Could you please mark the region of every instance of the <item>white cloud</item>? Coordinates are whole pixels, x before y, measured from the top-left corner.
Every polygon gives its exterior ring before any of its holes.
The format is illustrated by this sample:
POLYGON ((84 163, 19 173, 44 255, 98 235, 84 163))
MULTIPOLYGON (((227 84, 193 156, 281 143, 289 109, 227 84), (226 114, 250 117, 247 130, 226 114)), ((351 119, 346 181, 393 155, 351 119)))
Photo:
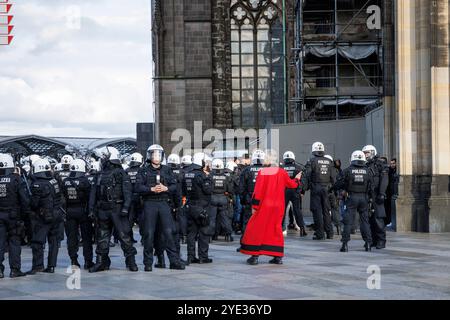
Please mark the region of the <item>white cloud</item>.
POLYGON ((34 134, 60 136, 135 136, 135 123, 153 121, 151 88, 150 5, 148 0, 116 1, 58 0, 45 1, 31 0, 23 1, 16 0, 14 4, 14 40, 12 46, 0 48, 0 111, 2 115, 0 122, 0 135, 25 134, 34 134), (69 15, 79 11, 81 19, 77 22, 77 18, 69 15))

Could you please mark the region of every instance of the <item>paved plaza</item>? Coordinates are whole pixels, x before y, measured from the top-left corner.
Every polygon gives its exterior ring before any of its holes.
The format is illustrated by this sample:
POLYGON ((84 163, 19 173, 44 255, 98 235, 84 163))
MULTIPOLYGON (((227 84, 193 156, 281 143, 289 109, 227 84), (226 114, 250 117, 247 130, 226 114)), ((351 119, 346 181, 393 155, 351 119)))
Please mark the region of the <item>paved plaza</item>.
MULTIPOLYGON (((119 245, 111 249, 112 271, 92 274, 82 270, 80 279, 81 289, 69 290, 65 285, 70 274, 66 273, 69 262, 64 242, 60 252, 56 274, 39 274, 18 279, 9 279, 9 266, 5 271, 6 277, 0 281, 0 299, 176 299, 237 299, 241 300, 250 299, 450 299, 450 234, 388 233, 388 248, 367 253, 363 249, 363 243, 359 236, 349 243, 349 253, 339 253, 340 242, 337 238, 320 242, 311 240, 312 232, 305 238, 300 238, 292 231, 286 238, 286 256, 281 266, 267 264, 269 257, 260 257, 260 265, 250 266, 245 263, 247 257, 236 252, 237 243, 212 242, 209 255, 214 259, 214 263, 205 265, 190 265, 183 271, 154 269, 151 273, 144 273, 142 262, 142 246, 137 244, 140 272, 132 273, 125 270, 124 261, 119 245), (381 271, 381 289, 367 289, 367 268, 371 265, 378 265, 381 271)), ((23 270, 29 270, 31 266, 31 248, 23 247, 23 270)), ((184 256, 187 248, 183 244, 182 250, 184 256)))

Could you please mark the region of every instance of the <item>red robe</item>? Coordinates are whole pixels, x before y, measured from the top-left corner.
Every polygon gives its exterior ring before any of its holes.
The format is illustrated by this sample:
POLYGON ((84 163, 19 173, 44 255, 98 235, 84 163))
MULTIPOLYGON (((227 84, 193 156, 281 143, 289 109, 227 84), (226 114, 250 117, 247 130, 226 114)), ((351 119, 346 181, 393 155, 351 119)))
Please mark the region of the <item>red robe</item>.
POLYGON ((241 240, 241 253, 249 255, 265 255, 282 257, 284 254, 284 238, 282 230, 282 222, 285 211, 285 188, 297 188, 299 184, 298 180, 290 178, 288 174, 284 169, 276 167, 262 168, 258 173, 252 200, 252 208, 256 210, 249 220, 243 236, 241 240))

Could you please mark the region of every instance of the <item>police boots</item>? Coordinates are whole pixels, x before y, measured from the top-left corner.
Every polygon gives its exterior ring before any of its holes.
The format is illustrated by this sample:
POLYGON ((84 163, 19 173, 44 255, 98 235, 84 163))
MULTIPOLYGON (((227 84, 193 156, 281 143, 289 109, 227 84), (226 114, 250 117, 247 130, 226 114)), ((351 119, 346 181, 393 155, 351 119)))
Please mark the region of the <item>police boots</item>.
POLYGON ((164 254, 157 256, 157 261, 158 259, 157 263, 154 264, 155 268, 166 268, 165 259, 164 254))
POLYGON ((10 278, 14 278, 26 276, 26 273, 23 272, 19 269, 12 269, 10 273, 10 278))
POLYGON ((367 242, 366 241, 364 247, 366 252, 372 251, 371 250, 371 245, 367 242))
POLYGON ((342 244, 342 248, 341 246, 340 252, 348 252, 348 247, 347 242, 343 242, 342 244))
POLYGON ((110 262, 109 258, 103 257, 99 255, 98 255, 96 259, 96 263, 89 269, 89 272, 92 273, 104 271, 109 270, 110 266, 110 262))
POLYGON ((136 272, 138 271, 138 267, 135 261, 135 256, 133 255, 126 258, 126 265, 129 271, 136 272))
POLYGON ((303 226, 301 227, 300 228, 300 237, 304 237, 307 236, 307 233, 304 226, 303 226))

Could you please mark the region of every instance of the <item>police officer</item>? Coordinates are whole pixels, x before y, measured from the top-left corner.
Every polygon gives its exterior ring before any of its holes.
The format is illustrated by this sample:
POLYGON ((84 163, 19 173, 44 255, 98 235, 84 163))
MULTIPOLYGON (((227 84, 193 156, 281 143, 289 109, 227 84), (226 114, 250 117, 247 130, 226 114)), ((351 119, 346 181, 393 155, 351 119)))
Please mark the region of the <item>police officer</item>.
POLYGON ((67 247, 72 266, 80 267, 78 260, 78 249, 79 247, 78 234, 80 230, 83 241, 84 270, 87 270, 93 266, 93 245, 92 241, 93 231, 92 223, 88 215, 88 205, 91 185, 86 175, 86 165, 84 161, 80 159, 76 159, 71 162, 70 169, 71 173, 63 182, 62 190, 66 201, 66 210, 67 214, 65 227, 67 238, 67 247))
POLYGON ((187 197, 187 204, 188 212, 187 217, 188 225, 187 248, 188 259, 187 263, 210 263, 213 261, 208 257, 209 243, 209 237, 213 235, 215 229, 211 227, 211 222, 208 213, 208 208, 210 204, 212 191, 212 181, 206 166, 206 155, 203 153, 196 153, 193 158, 193 162, 191 170, 184 172, 182 186, 183 196, 187 197), (199 258, 196 258, 195 242, 197 237, 198 239, 198 254, 199 258))
POLYGON ((386 192, 389 181, 389 169, 386 162, 381 159, 377 154, 376 148, 372 145, 367 145, 362 150, 366 156, 367 162, 367 166, 373 178, 373 186, 374 190, 372 204, 374 211, 370 218, 370 222, 372 234, 372 246, 382 250, 386 245, 386 237, 385 222, 386 214, 384 204, 386 197, 386 192))
POLYGON ((257 149, 252 153, 252 165, 243 168, 240 175, 240 186, 239 184, 241 199, 241 203, 243 207, 243 214, 241 215, 241 219, 242 233, 244 233, 247 223, 251 216, 252 212, 252 205, 251 201, 256 181, 257 174, 263 167, 265 157, 265 153, 261 150, 257 149))
POLYGON ((354 211, 358 211, 360 219, 360 228, 362 237, 365 242, 364 246, 366 251, 370 251, 372 239, 369 222, 368 211, 369 199, 372 192, 372 177, 366 165, 366 161, 364 153, 361 151, 354 151, 351 156, 351 165, 342 172, 338 177, 338 179, 333 188, 335 190, 343 190, 346 195, 344 202, 346 207, 346 211, 343 217, 344 227, 342 238, 342 246, 340 250, 342 252, 347 252, 349 248, 347 244, 350 240, 351 229, 353 225, 354 211))
MULTIPOLYGON (((340 236, 340 220, 339 207, 337 194, 334 190, 330 190, 329 195, 328 193, 330 205, 330 211, 332 223, 336 228, 336 234, 340 236)), ((335 170, 335 177, 339 176, 338 175, 338 171, 335 165, 334 158, 330 155, 325 155, 325 157, 331 161, 333 165, 332 166, 331 170, 335 170)))
POLYGON ((130 161, 127 169, 125 170, 128 175, 129 176, 133 191, 131 204, 129 212, 129 218, 131 231, 130 236, 134 244, 135 242, 133 232, 133 227, 135 223, 139 226, 139 231, 142 238, 141 222, 143 214, 143 210, 142 201, 140 196, 135 190, 136 181, 138 172, 143 163, 143 156, 139 153, 133 153, 130 157, 130 161))
POLYGON ((130 237, 130 226, 128 216, 129 208, 131 204, 132 192, 130 179, 123 169, 119 157, 119 152, 114 147, 103 147, 95 151, 97 155, 101 160, 101 170, 95 180, 95 185, 91 188, 89 204, 90 217, 95 218, 97 223, 96 230, 97 234, 96 239, 97 243, 96 252, 97 256, 95 265, 88 272, 96 272, 108 270, 110 266, 109 251, 109 244, 113 226, 117 231, 119 240, 126 259, 126 267, 133 272, 139 271, 135 261, 136 251, 130 237))
MULTIPOLYGON (((302 212, 302 203, 301 194, 303 191, 300 187, 296 189, 286 189, 285 194, 285 202, 287 207, 289 202, 291 202, 294 215, 296 223, 300 228, 300 236, 302 237, 307 236, 303 217, 302 212)), ((286 151, 283 156, 284 164, 280 167, 287 171, 288 174, 291 179, 294 179, 296 175, 304 170, 304 167, 295 161, 295 154, 291 151, 286 151)))
POLYGON ((210 213, 210 217, 216 221, 216 232, 217 236, 221 230, 225 235, 225 241, 229 242, 233 242, 232 233, 232 211, 229 210, 230 202, 230 198, 233 193, 231 176, 224 172, 224 162, 220 159, 214 159, 212 162, 212 172, 211 176, 212 180, 213 192, 211 198, 210 213))
POLYGON ((72 156, 70 155, 65 155, 61 158, 60 167, 61 170, 57 170, 57 173, 55 173, 55 177, 59 182, 61 186, 62 184, 62 182, 69 176, 71 172, 70 169, 72 161, 74 160, 72 156))
POLYGON ((333 162, 325 157, 325 150, 324 146, 321 142, 317 142, 312 145, 312 156, 305 167, 304 183, 311 191, 311 211, 313 212, 313 216, 315 228, 315 234, 312 240, 321 240, 325 239, 324 231, 326 232, 328 240, 333 238, 333 229, 331 224, 330 205, 328 194, 330 188, 335 184, 335 171, 333 168, 333 162))
POLYGON ((14 162, 12 157, 8 154, 0 154, 0 279, 4 277, 4 269, 3 262, 5 258, 6 249, 9 243, 9 251, 10 277, 14 278, 27 275, 21 271, 21 237, 24 232, 24 223, 20 220, 19 211, 21 205, 23 206, 27 204, 29 200, 21 185, 20 177, 14 173, 14 162))
POLYGON ((164 149, 159 145, 153 145, 148 148, 147 153, 146 166, 140 169, 137 176, 135 191, 141 195, 144 201, 144 216, 142 225, 143 229, 144 247, 144 263, 146 272, 152 271, 154 242, 156 226, 159 220, 165 243, 165 249, 168 255, 171 269, 183 270, 186 267, 180 261, 180 257, 177 251, 173 235, 174 224, 170 208, 168 202, 170 195, 176 191, 176 179, 169 168, 162 164, 164 157, 164 149))
POLYGON ((26 274, 33 274, 40 272, 53 273, 56 266, 60 240, 60 230, 63 229, 64 215, 64 211, 62 207, 62 193, 58 182, 52 175, 50 162, 46 159, 40 159, 33 162, 33 173, 34 181, 31 187, 32 196, 31 201, 31 208, 36 213, 32 218, 33 230, 33 234, 31 242, 32 254, 33 254, 32 269, 26 274), (44 246, 48 238, 48 261, 47 268, 44 268, 44 246))
MULTIPOLYGON (((180 229, 181 235, 181 242, 184 244, 188 243, 187 242, 187 208, 185 207, 186 199, 185 197, 182 197, 182 206, 179 212, 180 229)), ((184 155, 181 159, 181 166, 180 171, 181 183, 183 178, 185 172, 187 172, 191 170, 192 164, 192 156, 188 155, 184 155)))

